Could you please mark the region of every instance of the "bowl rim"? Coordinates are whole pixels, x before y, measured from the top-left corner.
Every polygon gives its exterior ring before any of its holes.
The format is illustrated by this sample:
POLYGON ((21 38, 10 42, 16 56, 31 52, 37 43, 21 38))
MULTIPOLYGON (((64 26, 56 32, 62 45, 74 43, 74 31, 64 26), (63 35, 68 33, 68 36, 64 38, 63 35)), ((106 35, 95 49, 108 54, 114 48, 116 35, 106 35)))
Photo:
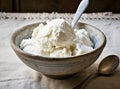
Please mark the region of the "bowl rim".
POLYGON ((25 28, 29 26, 36 25, 34 24, 38 25, 37 24, 39 25, 41 23, 46 23, 44 22, 36 22, 38 23, 34 23, 26 25, 20 28, 14 32, 13 33, 10 40, 11 47, 12 47, 14 51, 20 53, 18 54, 29 56, 31 59, 34 58, 34 60, 57 60, 55 61, 63 60, 67 60, 65 59, 69 60, 73 58, 81 57, 86 56, 86 53, 88 55, 93 53, 97 51, 101 48, 105 46, 106 44, 106 37, 102 31, 95 27, 89 24, 84 23, 82 22, 78 22, 78 24, 82 24, 87 25, 93 28, 97 29, 98 32, 102 35, 103 41, 100 46, 95 49, 92 50, 92 51, 79 55, 64 57, 52 57, 46 56, 36 55, 25 52, 15 45, 15 37, 18 35, 16 34, 24 30, 23 28, 25 28))

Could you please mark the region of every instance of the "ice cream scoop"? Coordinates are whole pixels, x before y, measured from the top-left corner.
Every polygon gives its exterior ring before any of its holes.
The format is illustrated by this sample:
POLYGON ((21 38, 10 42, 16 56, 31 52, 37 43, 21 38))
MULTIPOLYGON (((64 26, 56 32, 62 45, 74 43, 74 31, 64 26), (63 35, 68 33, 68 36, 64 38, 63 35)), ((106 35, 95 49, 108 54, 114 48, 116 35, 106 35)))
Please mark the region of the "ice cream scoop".
POLYGON ((78 21, 82 14, 85 10, 87 7, 89 3, 89 0, 82 0, 78 7, 74 17, 71 25, 73 29, 75 27, 78 21))

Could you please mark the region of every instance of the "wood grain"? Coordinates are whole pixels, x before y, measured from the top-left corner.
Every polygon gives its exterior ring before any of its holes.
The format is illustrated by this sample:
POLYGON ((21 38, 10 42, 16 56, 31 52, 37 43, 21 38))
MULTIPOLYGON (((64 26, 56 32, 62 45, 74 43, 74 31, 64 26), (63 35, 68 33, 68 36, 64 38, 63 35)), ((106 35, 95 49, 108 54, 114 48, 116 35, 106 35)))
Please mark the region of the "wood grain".
MULTIPOLYGON (((66 12, 69 13, 75 13, 76 10, 78 6, 81 1, 82 0, 0 0, 0 11, 5 12, 58 12, 63 13, 61 12, 66 13, 66 12)), ((89 6, 88 7, 85 12, 89 13, 90 12, 109 12, 120 13, 120 0, 90 0, 89 6)))

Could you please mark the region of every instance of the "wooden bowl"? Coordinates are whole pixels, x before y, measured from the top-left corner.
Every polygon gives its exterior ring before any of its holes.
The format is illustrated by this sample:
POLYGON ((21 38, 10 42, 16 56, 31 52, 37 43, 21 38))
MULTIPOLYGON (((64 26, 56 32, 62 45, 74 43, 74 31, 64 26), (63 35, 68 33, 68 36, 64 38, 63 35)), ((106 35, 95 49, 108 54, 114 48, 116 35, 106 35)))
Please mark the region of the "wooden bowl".
POLYGON ((77 28, 83 28, 87 30, 93 43, 94 43, 94 50, 88 53, 81 55, 69 57, 58 58, 50 57, 45 57, 31 54, 27 53, 22 50, 21 50, 19 46, 22 40, 23 39, 30 38, 34 28, 38 26, 41 23, 34 23, 36 24, 31 24, 23 27, 19 29, 15 32, 13 34, 11 38, 11 45, 13 49, 18 56, 26 65, 39 72, 40 72, 45 75, 52 78, 58 78, 56 79, 66 78, 71 76, 87 68, 95 62, 100 55, 104 48, 106 43, 106 38, 104 34, 98 29, 97 28, 87 24, 83 23, 78 23, 77 28))

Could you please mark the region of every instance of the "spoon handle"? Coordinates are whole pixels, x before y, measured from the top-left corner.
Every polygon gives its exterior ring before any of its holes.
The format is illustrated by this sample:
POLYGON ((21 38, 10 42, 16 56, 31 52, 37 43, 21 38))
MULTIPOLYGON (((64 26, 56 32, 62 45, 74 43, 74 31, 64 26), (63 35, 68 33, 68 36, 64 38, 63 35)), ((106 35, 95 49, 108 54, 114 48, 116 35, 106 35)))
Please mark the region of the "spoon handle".
POLYGON ((79 19, 86 8, 88 6, 89 0, 82 0, 78 7, 74 17, 71 25, 72 25, 72 27, 73 29, 76 25, 79 19))
POLYGON ((83 82, 79 84, 75 87, 72 89, 81 89, 85 88, 85 87, 91 79, 92 79, 98 76, 98 74, 95 70, 95 72, 91 74, 88 76, 87 77, 83 82))

